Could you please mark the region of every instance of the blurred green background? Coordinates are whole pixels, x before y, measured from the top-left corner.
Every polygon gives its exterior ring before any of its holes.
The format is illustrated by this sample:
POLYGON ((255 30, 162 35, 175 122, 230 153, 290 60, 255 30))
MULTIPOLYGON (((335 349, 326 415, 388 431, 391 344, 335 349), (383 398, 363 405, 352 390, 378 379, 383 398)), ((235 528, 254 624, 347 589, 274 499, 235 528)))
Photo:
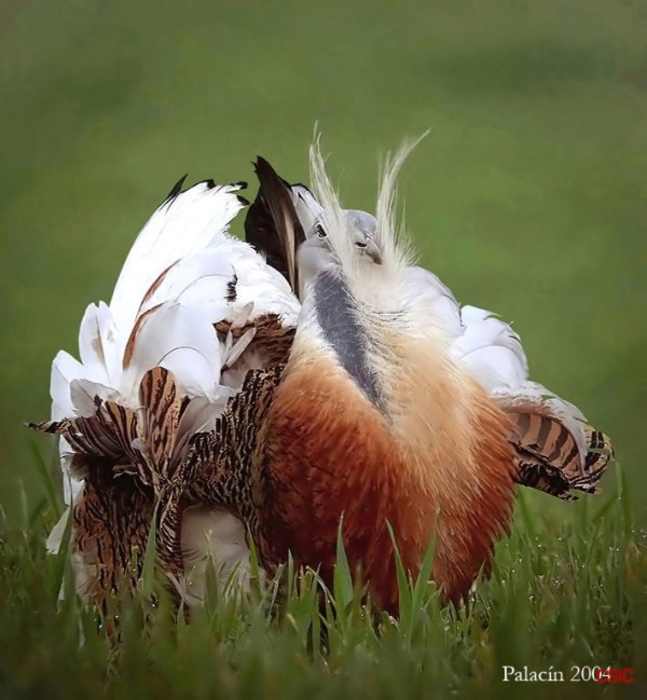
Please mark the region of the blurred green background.
POLYGON ((142 224, 179 177, 253 180, 250 160, 264 154, 289 180, 307 179, 306 155, 315 122, 319 123, 332 172, 347 206, 372 209, 379 157, 406 136, 432 130, 406 167, 401 186, 408 221, 425 265, 439 274, 461 301, 496 310, 522 334, 534 377, 579 405, 592 421, 613 436, 637 505, 646 501, 647 475, 640 441, 645 422, 645 324, 646 202, 647 4, 633 0, 380 2, 271 3, 251 2, 139 2, 132 5, 85 0, 50 2, 5 0, 0 7, 1 258, 0 431, 0 497, 11 519, 19 516, 19 479, 34 498, 40 489, 30 441, 46 452, 51 446, 22 427, 23 420, 49 417, 49 364, 59 347, 76 353, 76 333, 86 303, 109 297, 126 252, 142 224))

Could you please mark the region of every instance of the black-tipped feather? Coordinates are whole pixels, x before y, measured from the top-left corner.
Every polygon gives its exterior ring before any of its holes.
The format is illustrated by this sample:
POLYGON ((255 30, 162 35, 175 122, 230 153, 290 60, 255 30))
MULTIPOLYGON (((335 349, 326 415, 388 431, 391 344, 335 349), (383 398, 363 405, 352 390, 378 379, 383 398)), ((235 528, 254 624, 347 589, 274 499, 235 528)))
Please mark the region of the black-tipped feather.
POLYGON ((170 205, 177 197, 181 193, 188 174, 184 174, 175 184, 167 196, 162 202, 161 206, 168 204, 170 205))
POLYGON ((298 277, 296 262, 296 251, 299 244, 306 239, 294 207, 290 185, 277 174, 268 161, 259 156, 254 166, 260 185, 256 199, 249 208, 245 221, 246 240, 260 252, 264 253, 269 264, 283 274, 291 285, 293 289, 297 289, 298 277))

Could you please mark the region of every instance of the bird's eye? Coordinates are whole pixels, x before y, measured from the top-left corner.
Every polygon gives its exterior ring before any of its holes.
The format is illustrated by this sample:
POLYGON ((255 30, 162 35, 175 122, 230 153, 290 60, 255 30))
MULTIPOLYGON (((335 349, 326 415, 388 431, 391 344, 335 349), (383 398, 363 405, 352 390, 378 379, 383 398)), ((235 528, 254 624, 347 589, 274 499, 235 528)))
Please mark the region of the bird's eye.
POLYGON ((326 238, 327 234, 326 233, 321 225, 322 224, 317 224, 315 228, 316 234, 319 239, 322 239, 326 238))
POLYGON ((355 245, 359 248, 363 248, 362 249, 367 247, 367 243, 364 241, 356 241, 355 245))

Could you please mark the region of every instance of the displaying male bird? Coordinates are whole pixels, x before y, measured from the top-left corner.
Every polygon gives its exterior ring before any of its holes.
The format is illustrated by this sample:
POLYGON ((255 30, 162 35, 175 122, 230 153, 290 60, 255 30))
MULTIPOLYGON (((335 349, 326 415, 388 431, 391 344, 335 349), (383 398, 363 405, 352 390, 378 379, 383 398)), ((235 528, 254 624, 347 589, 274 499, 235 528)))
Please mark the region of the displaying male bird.
MULTIPOLYGON (((398 235, 394 211, 395 179, 406 149, 388 167, 377 203, 377 215, 342 209, 324 171, 321 155, 313 148, 311 162, 315 193, 282 180, 262 158, 256 165, 262 188, 245 221, 247 238, 263 255, 226 235, 225 226, 241 206, 234 189, 199 185, 166 201, 141 234, 126 263, 111 304, 132 296, 131 313, 120 321, 131 340, 117 348, 110 392, 70 381, 52 394, 73 398, 40 428, 63 435, 74 453, 74 473, 85 478, 84 490, 75 502, 75 551, 88 563, 111 573, 92 590, 114 589, 130 563, 127 553, 133 542, 142 547, 156 501, 160 500, 159 558, 176 579, 195 566, 199 574, 209 553, 245 570, 247 556, 243 528, 249 528, 265 566, 271 570, 292 552, 298 563, 318 568, 325 579, 331 576, 340 521, 348 558, 382 606, 395 612, 398 597, 390 525, 406 568, 415 573, 430 543, 435 538, 434 576, 447 600, 458 601, 490 558, 494 541, 508 527, 516 484, 526 484, 565 498, 574 490, 593 491, 612 453, 609 438, 587 426, 578 410, 528 379, 527 363, 518 338, 509 326, 479 308, 459 306, 450 291, 432 274, 411 264, 408 248, 398 235), (232 214, 194 243, 175 249, 179 230, 188 235, 193 227, 191 207, 215 189, 232 214), (189 302, 201 344, 189 334, 194 325, 163 324, 165 306, 189 302), (168 252, 139 279, 130 261, 136 250, 155 251, 159 245, 168 252), (131 367, 137 348, 150 346, 146 328, 160 313, 165 337, 131 367), (188 369, 196 348, 213 362, 197 378, 188 369), (83 520, 88 503, 92 503, 93 520, 83 520), (173 207, 176 232, 167 232, 173 207), (128 293, 121 278, 133 280, 128 293), (85 401, 75 398, 81 385, 85 401), (114 555, 107 566, 104 550, 114 555)), ((76 377, 89 378, 75 366, 76 377)))
MULTIPOLYGON (((461 310, 445 286, 428 272, 411 266, 406 250, 397 237, 393 210, 394 182, 402 157, 396 158, 387 173, 378 201, 373 240, 380 257, 360 258, 350 235, 359 218, 341 209, 316 151, 312 155, 313 176, 322 219, 317 222, 329 245, 314 255, 303 246, 297 253, 298 271, 308 270, 294 342, 285 368, 249 373, 240 392, 217 421, 215 431, 194 437, 189 458, 180 468, 166 498, 161 521, 168 566, 181 566, 180 549, 172 540, 182 509, 196 502, 231 508, 249 525, 264 562, 270 569, 292 553, 298 563, 316 567, 328 581, 335 561, 337 532, 343 516, 343 539, 351 566, 360 569, 378 603, 395 611, 398 595, 392 544, 386 523, 392 526, 405 567, 415 574, 433 535, 436 543, 433 574, 447 600, 457 601, 465 594, 481 567, 489 562, 494 542, 509 523, 515 484, 522 482, 565 497, 571 489, 593 490, 612 451, 608 439, 581 422, 581 414, 570 405, 527 380, 527 363, 518 339, 508 326, 475 307, 461 310)), ((278 227, 301 219, 298 214, 274 218, 278 227)), ((295 198, 295 191, 282 194, 284 213, 295 198)))

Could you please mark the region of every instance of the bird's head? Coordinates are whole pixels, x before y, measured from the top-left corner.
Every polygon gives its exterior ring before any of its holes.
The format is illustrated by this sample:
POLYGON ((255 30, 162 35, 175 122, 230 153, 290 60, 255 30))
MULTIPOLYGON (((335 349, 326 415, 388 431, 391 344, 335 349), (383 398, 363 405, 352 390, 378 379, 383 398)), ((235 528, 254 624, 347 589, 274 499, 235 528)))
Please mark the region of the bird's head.
POLYGON ((344 208, 326 172, 325 164, 317 139, 310 149, 310 168, 312 191, 302 186, 292 185, 296 213, 303 228, 304 238, 300 245, 297 257, 300 279, 300 298, 304 301, 312 284, 320 273, 329 272, 342 277, 351 294, 367 309, 373 308, 377 311, 396 311, 398 306, 397 296, 412 259, 407 239, 401 235, 402 227, 395 209, 395 180, 400 167, 416 142, 407 143, 394 157, 387 160, 377 201, 375 216, 363 211, 344 208))
MULTIPOLYGON (((300 244, 297 255, 302 291, 309 281, 316 277, 319 273, 340 268, 339 256, 330 238, 329 233, 331 224, 324 210, 306 188, 299 188, 296 207, 300 220, 305 224, 304 228, 305 240, 300 244)), ((376 221, 372 215, 358 210, 343 210, 342 224, 344 228, 344 233, 353 251, 357 264, 381 265, 382 257, 380 249, 375 239, 376 221)))

